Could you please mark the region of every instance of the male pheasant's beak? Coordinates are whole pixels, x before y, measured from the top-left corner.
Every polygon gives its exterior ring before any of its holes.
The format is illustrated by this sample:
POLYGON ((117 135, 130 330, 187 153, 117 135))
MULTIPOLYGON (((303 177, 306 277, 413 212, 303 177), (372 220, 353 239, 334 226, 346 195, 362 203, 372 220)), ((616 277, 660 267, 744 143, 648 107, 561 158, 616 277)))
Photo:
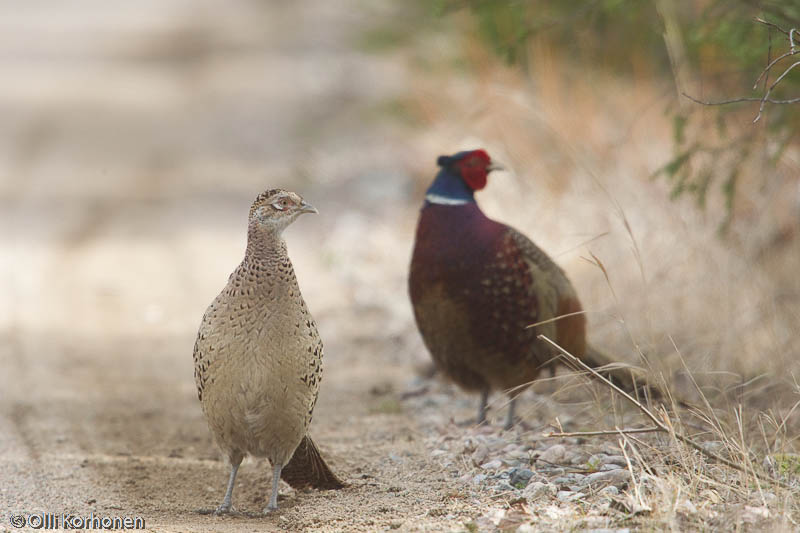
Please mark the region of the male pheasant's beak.
POLYGON ((299 212, 302 213, 311 213, 318 214, 318 210, 312 205, 304 201, 303 201, 299 207, 299 212))
POLYGON ((486 167, 487 173, 496 170, 505 170, 505 167, 501 164, 497 162, 493 161, 486 167))

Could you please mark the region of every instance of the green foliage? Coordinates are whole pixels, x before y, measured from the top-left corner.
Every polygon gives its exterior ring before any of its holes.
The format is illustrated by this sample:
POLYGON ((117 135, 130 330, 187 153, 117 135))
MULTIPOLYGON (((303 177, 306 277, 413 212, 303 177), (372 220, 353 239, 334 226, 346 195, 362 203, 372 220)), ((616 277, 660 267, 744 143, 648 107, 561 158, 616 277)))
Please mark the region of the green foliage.
MULTIPOLYGON (((510 64, 526 69, 533 37, 541 37, 577 63, 612 71, 618 75, 636 76, 636 66, 645 64, 666 79, 674 76, 665 40, 665 23, 657 7, 667 5, 674 13, 665 14, 680 28, 681 44, 696 86, 703 85, 703 97, 713 102, 742 98, 761 98, 766 90, 800 55, 791 56, 776 65, 756 90, 752 85, 770 61, 789 50, 789 39, 779 31, 755 20, 757 16, 784 29, 800 28, 800 3, 795 0, 774 0, 763 2, 747 0, 725 0, 644 2, 635 0, 578 0, 567 2, 552 0, 437 0, 436 7, 438 14, 467 8, 475 15, 478 34, 498 56, 510 64)), ((687 194, 693 195, 699 207, 704 207, 711 187, 717 187, 728 208, 727 224, 733 209, 740 171, 758 139, 756 126, 748 123, 758 114, 760 101, 750 101, 709 107, 716 116, 716 139, 702 138, 687 146, 692 111, 700 109, 701 104, 693 104, 688 110, 672 105, 675 155, 658 170, 656 175, 669 180, 673 199, 687 194), (724 165, 707 163, 710 157, 715 163, 723 161, 724 165)), ((777 146, 770 159, 774 165, 788 146, 799 143, 800 105, 781 105, 766 103, 762 120, 772 146, 777 146)), ((773 99, 800 98, 800 67, 782 80, 769 96, 773 99)), ((800 51, 800 34, 795 34, 795 40, 800 51)))
POLYGON ((772 457, 776 464, 780 473, 784 475, 796 475, 800 474, 800 454, 783 453, 781 454, 774 454, 772 457))

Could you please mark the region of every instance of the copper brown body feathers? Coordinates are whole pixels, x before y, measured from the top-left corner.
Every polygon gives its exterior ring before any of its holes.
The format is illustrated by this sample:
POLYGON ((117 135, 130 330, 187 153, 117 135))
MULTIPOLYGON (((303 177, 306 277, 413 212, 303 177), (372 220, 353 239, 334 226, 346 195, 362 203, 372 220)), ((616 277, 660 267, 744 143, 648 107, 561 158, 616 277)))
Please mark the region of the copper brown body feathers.
POLYGON ((580 357, 585 351, 585 319, 573 287, 561 269, 528 239, 511 228, 488 219, 474 203, 460 206, 427 205, 420 215, 410 272, 410 294, 417 323, 425 343, 438 367, 450 378, 465 389, 480 392, 487 390, 504 390, 524 384, 537 378, 541 370, 553 364, 555 354, 551 347, 536 338, 543 333, 580 357), (529 325, 572 313, 577 314, 529 329, 529 325))
MULTIPOLYGON (((534 381, 544 368, 554 368, 559 352, 537 336, 544 335, 592 366, 607 365, 610 360, 586 343, 586 322, 576 291, 562 269, 529 239, 511 227, 494 221, 485 216, 474 200, 474 192, 486 185, 486 174, 497 167, 482 149, 439 157, 440 171, 429 189, 419 217, 409 276, 409 291, 416 321, 423 340, 437 366, 446 376, 466 390, 480 392, 482 396, 477 422, 485 420, 486 400, 490 391, 515 389, 534 381)), ((618 369, 607 373, 624 387, 632 391, 635 385, 629 373, 618 369)), ((512 426, 514 399, 510 402, 506 428, 512 426)))
POLYGON ((202 319, 194 349, 195 380, 202 407, 215 440, 231 462, 231 475, 225 498, 217 512, 230 511, 233 485, 238 467, 246 454, 268 458, 273 467, 273 490, 267 510, 277 508, 277 484, 282 472, 290 484, 323 488, 339 488, 341 483, 327 466, 307 434, 321 381, 323 348, 316 326, 303 299, 280 232, 302 213, 317 211, 295 194, 273 189, 259 196, 250 211, 247 248, 244 259, 231 275, 226 286, 210 305, 202 319))

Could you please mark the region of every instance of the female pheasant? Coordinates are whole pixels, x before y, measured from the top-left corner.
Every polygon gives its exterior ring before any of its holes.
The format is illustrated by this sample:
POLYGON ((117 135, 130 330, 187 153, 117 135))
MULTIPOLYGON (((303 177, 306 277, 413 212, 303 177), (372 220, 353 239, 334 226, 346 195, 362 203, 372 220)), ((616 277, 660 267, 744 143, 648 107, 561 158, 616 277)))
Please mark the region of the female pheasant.
MULTIPOLYGON (((418 223, 409 276, 409 292, 418 329, 437 367, 453 381, 466 390, 482 393, 477 422, 485 422, 488 394, 493 390, 507 390, 533 382, 543 368, 553 368, 557 354, 549 344, 537 338, 542 333, 591 366, 601 366, 609 363, 606 357, 586 344, 585 319, 576 291, 563 271, 537 246, 517 230, 486 217, 475 201, 474 193, 486 186, 488 173, 502 167, 492 162, 486 151, 478 149, 438 158, 439 172, 427 192, 418 223)), ((512 397, 505 425, 507 429, 513 425, 514 401, 512 397)))
POLYGON ((283 230, 304 213, 317 213, 316 209, 294 193, 274 188, 259 195, 249 211, 247 246, 244 259, 229 277, 227 285, 209 306, 202 319, 194 348, 195 380, 201 405, 215 440, 230 461, 231 471, 223 502, 217 509, 217 514, 231 512, 232 494, 238 469, 245 455, 268 458, 273 468, 272 493, 265 513, 277 509, 278 484, 280 477, 295 488, 310 486, 322 489, 342 488, 343 484, 329 468, 307 433, 316 401, 322 374, 323 347, 315 324, 302 297, 282 234, 283 230))

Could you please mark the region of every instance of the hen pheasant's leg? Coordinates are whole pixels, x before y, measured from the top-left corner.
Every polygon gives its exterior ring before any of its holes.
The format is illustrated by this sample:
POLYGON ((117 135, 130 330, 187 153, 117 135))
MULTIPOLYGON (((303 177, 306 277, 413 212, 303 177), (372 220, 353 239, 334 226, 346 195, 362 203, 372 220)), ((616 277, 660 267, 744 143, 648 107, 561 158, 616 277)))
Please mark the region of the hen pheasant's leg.
POLYGON ((510 400, 508 407, 507 415, 504 427, 505 430, 509 430, 513 427, 514 423, 514 413, 515 409, 516 397, 515 397, 510 400))
POLYGON ((238 470, 243 458, 244 457, 240 455, 230 457, 231 467, 230 475, 225 495, 222 504, 216 509, 215 514, 221 514, 230 512, 232 508, 232 495, 235 481, 238 470))
POLYGON ((272 491, 271 496, 269 502, 267 506, 264 510, 264 513, 268 513, 274 510, 278 509, 277 499, 278 493, 278 488, 282 466, 276 463, 273 466, 273 476, 272 491))
POLYGON ((480 425, 486 422, 486 417, 488 401, 489 392, 488 388, 481 391, 481 397, 477 417, 476 424, 480 425))

